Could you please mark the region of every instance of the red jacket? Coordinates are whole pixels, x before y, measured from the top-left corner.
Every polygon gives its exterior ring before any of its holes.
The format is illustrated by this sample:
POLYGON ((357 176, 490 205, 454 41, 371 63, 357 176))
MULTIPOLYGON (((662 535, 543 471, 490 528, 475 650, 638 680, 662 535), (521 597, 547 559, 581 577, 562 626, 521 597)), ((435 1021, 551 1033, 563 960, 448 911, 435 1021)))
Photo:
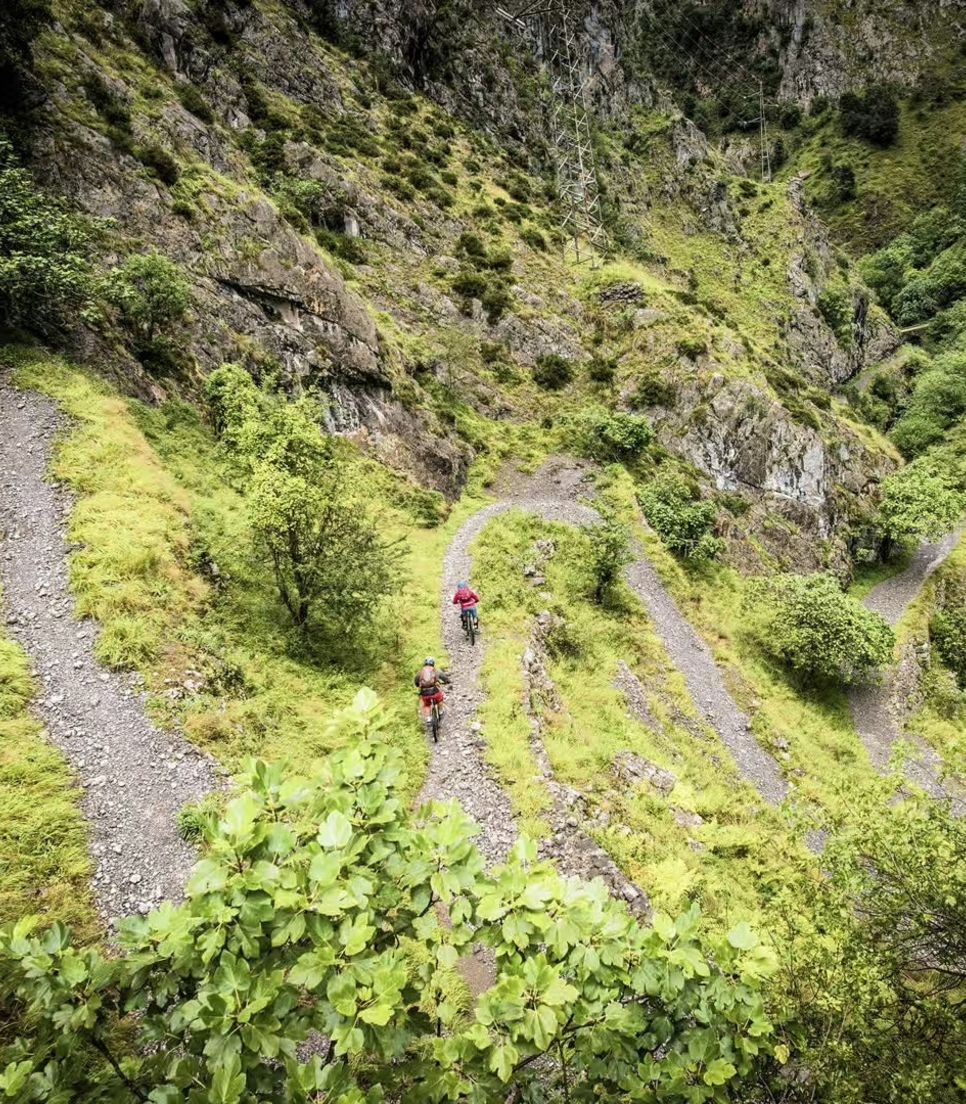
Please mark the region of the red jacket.
POLYGON ((458 604, 463 611, 474 607, 480 602, 479 596, 471 589, 467 587, 458 589, 453 598, 453 604, 458 604))

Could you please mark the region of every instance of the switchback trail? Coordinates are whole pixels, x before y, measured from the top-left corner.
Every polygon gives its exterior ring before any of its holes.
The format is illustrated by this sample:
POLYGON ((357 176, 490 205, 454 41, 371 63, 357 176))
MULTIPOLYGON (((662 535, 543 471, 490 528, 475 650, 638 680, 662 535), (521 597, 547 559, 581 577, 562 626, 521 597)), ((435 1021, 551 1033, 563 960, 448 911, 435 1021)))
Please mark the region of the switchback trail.
POLYGON ((103 669, 94 657, 97 628, 92 621, 78 621, 68 583, 66 522, 72 503, 66 492, 46 480, 53 444, 63 425, 55 403, 34 392, 20 392, 0 377, 0 580, 3 586, 3 615, 8 633, 27 653, 40 686, 34 708, 53 742, 65 754, 83 788, 82 807, 90 827, 91 851, 96 867, 92 888, 100 911, 109 920, 133 911, 146 912, 165 899, 180 899, 196 854, 178 835, 177 815, 182 806, 217 787, 213 766, 188 742, 151 724, 144 713, 143 698, 127 676, 103 669))
MULTIPOLYGON (((906 775, 934 797, 951 797, 958 813, 966 812, 966 801, 943 781, 943 763, 937 752, 922 740, 903 733, 902 718, 905 712, 903 703, 897 699, 894 669, 879 684, 852 688, 849 695, 853 721, 875 767, 881 771, 887 770, 894 745, 902 739, 912 746, 912 752, 905 766, 906 775)), ((958 529, 938 542, 921 545, 905 570, 875 586, 864 600, 864 606, 880 614, 893 628, 898 624, 930 576, 945 560, 957 545, 962 532, 958 529)))
MULTIPOLYGON (((570 461, 552 461, 531 479, 517 481, 499 500, 471 517, 453 538, 444 562, 441 608, 444 641, 452 663, 453 685, 447 692, 448 710, 439 745, 435 747, 422 799, 448 800, 456 798, 481 826, 481 849, 491 862, 503 860, 517 835, 509 798, 483 761, 485 742, 474 719, 483 698, 480 676, 486 641, 485 598, 482 636, 475 647, 468 645, 451 601, 459 579, 471 579, 471 545, 491 520, 512 509, 521 509, 551 520, 582 526, 600 520, 594 510, 578 503, 577 497, 586 493, 586 466, 570 461)), ((649 611, 666 651, 684 677, 696 706, 732 753, 740 772, 756 787, 766 801, 778 803, 789 789, 773 759, 760 747, 751 732, 750 722, 731 697, 707 646, 681 614, 648 560, 641 558, 628 569, 627 581, 649 611)))

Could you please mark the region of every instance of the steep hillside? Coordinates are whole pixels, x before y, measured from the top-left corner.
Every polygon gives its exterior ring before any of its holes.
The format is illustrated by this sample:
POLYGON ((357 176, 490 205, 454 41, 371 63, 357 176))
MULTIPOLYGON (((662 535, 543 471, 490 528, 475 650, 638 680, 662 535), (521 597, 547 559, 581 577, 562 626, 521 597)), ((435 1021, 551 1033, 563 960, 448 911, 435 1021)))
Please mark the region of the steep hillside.
POLYGON ((457 0, 12 0, 0 16, 0 779, 0 1094, 17 1104, 143 1100, 167 1104, 663 1101, 673 1104, 954 1104, 962 1094, 963 903, 966 899, 966 566, 966 87, 961 12, 947 0, 587 2, 515 8, 457 0))

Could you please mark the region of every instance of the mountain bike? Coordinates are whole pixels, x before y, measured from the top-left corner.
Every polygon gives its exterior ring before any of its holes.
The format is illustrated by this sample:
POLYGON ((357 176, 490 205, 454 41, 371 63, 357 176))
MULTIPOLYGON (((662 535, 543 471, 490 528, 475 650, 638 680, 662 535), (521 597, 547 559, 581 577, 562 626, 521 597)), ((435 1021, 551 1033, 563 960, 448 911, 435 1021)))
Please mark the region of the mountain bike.
POLYGON ((471 616, 469 612, 464 610, 460 613, 463 630, 471 646, 475 644, 476 637, 478 629, 478 623, 476 617, 471 616))

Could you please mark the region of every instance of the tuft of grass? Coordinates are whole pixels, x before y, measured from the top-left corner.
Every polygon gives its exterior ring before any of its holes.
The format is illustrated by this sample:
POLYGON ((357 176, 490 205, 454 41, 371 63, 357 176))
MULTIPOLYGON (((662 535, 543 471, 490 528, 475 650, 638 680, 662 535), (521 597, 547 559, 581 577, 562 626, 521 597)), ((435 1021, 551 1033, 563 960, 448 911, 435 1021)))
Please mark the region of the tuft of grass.
POLYGON ((96 935, 97 923, 89 888, 91 864, 88 852, 86 824, 79 808, 80 793, 62 755, 46 741, 41 723, 28 710, 36 689, 26 656, 16 644, 0 635, 0 926, 32 913, 70 924, 84 941, 96 935))

